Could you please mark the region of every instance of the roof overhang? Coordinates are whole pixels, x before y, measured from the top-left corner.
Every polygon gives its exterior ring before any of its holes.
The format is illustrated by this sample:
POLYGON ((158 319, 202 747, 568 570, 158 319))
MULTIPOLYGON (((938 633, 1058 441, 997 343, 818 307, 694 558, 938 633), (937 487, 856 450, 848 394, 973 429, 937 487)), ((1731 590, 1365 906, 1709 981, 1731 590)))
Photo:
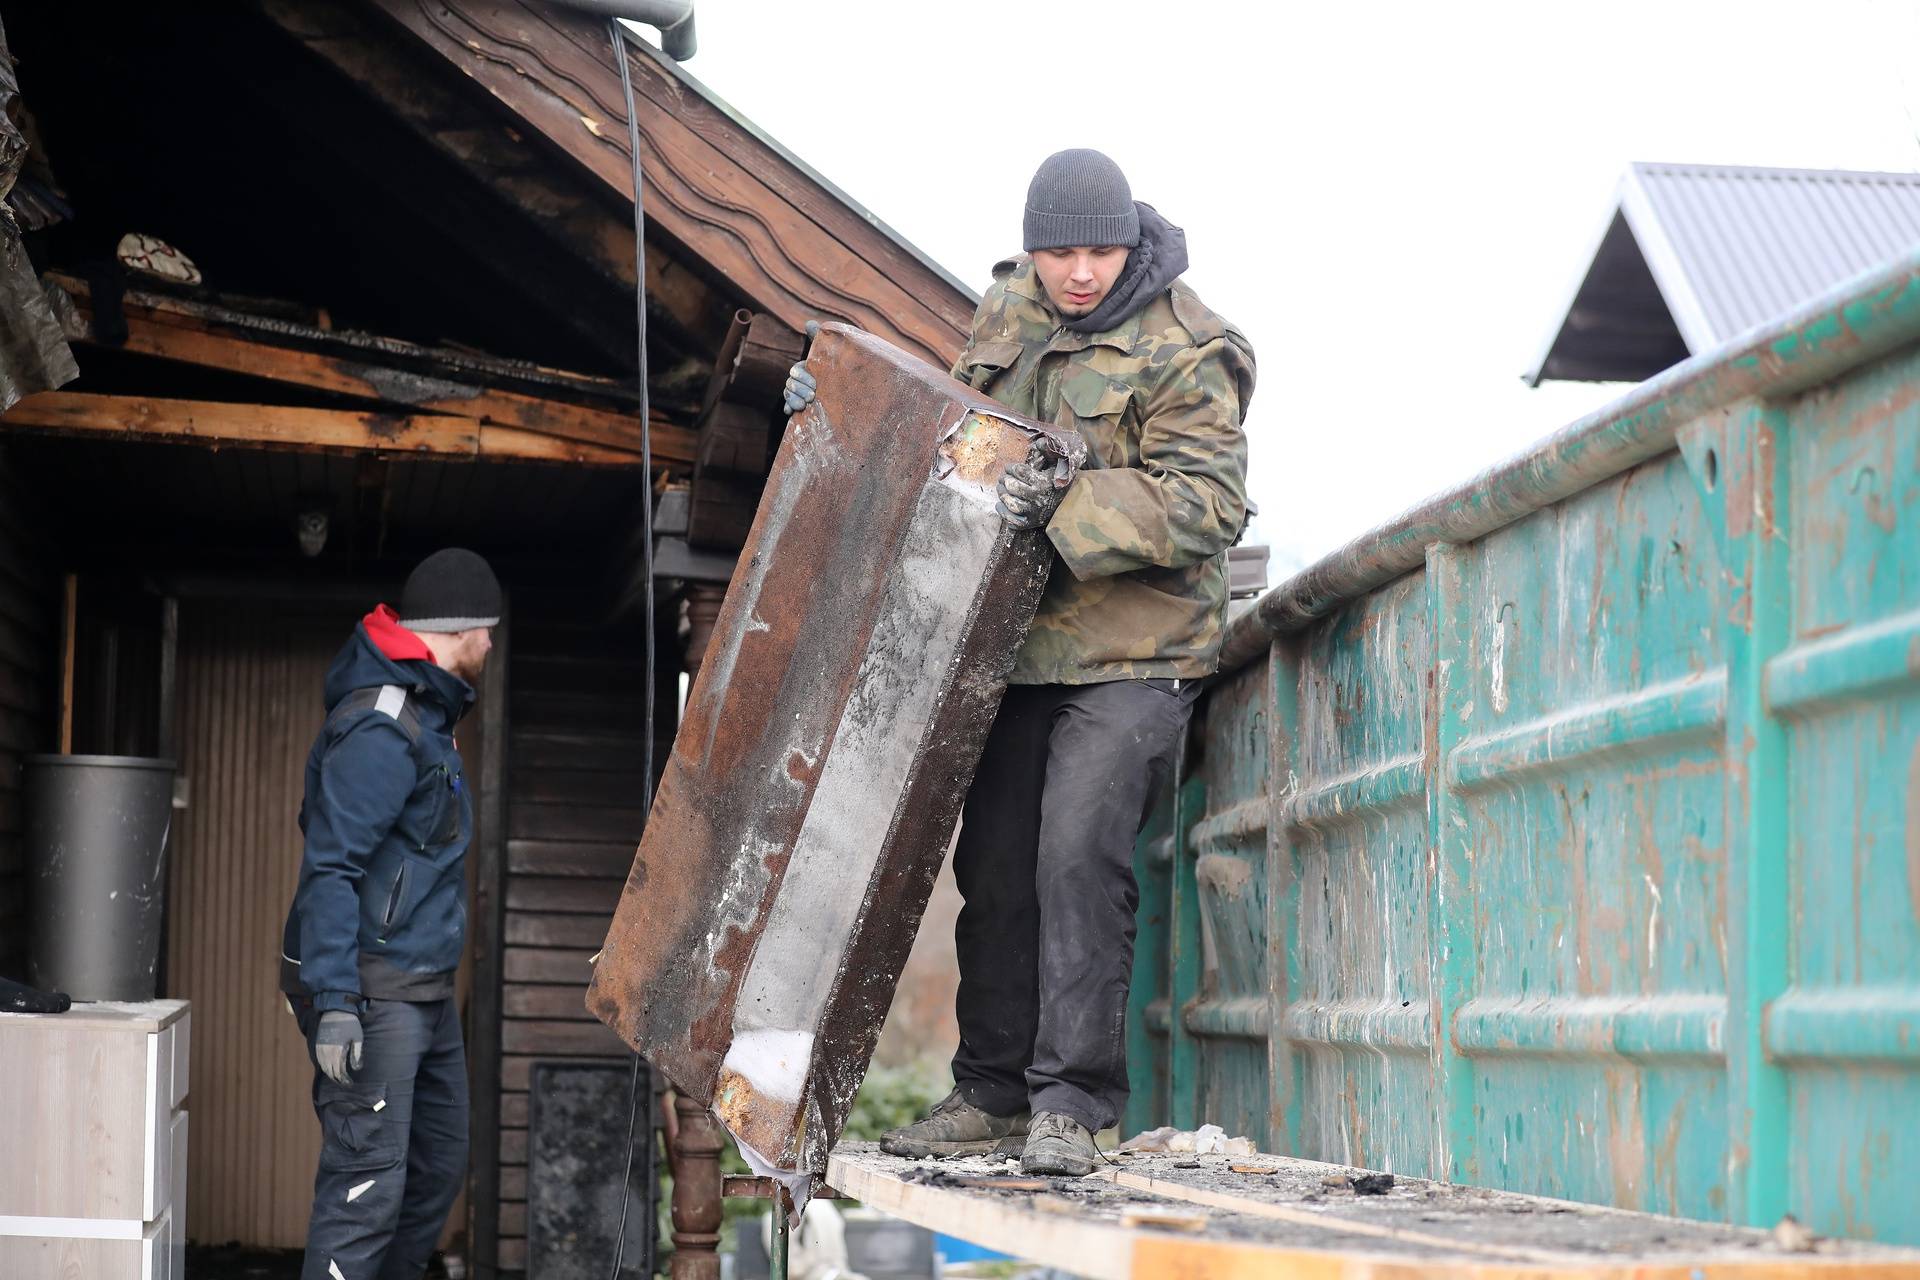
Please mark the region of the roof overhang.
POLYGON ((1678 259, 1653 213, 1635 174, 1631 170, 1621 181, 1615 202, 1586 256, 1587 268, 1572 291, 1540 353, 1523 376, 1530 387, 1547 380, 1599 382, 1639 382, 1714 344, 1712 336, 1687 285, 1678 259))

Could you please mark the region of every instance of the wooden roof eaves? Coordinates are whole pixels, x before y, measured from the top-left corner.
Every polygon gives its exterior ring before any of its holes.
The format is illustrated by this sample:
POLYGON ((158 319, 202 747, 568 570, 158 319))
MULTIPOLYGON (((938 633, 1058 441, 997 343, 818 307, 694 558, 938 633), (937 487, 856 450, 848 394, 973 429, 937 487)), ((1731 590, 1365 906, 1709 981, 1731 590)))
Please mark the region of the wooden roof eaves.
MULTIPOLYGON (((628 41, 630 64, 641 109, 640 128, 649 220, 696 255, 750 303, 796 329, 815 319, 841 319, 873 332, 944 368, 964 344, 974 302, 951 278, 935 269, 699 91, 688 79, 667 72, 642 42, 628 41)), ((599 22, 524 0, 370 0, 422 43, 467 76, 532 129, 629 203, 631 190, 625 113, 617 70, 599 22)))

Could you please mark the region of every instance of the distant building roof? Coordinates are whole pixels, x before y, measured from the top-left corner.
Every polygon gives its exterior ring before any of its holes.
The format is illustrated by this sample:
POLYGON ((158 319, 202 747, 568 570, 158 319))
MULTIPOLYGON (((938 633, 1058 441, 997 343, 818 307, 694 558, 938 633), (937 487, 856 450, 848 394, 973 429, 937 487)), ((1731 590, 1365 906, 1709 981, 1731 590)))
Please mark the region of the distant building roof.
POLYGON ((1535 365, 1524 375, 1531 386, 1545 380, 1638 381, 1769 320, 1859 273, 1920 244, 1920 174, 1634 163, 1621 180, 1616 207, 1591 255, 1590 264, 1535 365))

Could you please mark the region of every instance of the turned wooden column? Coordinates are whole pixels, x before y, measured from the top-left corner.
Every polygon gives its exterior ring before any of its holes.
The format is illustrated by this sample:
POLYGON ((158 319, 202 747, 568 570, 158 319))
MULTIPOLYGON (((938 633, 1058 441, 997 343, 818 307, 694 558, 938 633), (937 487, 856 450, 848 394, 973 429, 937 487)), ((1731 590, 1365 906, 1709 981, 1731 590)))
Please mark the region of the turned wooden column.
POLYGON ((724 1143, 720 1128, 704 1105, 676 1093, 673 1102, 678 1131, 672 1136, 674 1177, 671 1205, 674 1250, 670 1266, 671 1280, 718 1280, 720 1273, 719 1247, 724 1193, 720 1156, 724 1143))

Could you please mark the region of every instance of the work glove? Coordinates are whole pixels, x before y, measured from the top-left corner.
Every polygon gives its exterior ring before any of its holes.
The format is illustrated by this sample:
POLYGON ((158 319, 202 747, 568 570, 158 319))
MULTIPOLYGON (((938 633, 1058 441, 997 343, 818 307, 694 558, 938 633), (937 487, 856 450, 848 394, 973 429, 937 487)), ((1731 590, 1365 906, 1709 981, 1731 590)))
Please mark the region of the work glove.
MULTIPOLYGON (((791 367, 784 389, 783 404, 784 411, 790 416, 801 411, 815 399, 817 392, 816 377, 807 369, 804 357, 791 367)), ((805 328, 805 336, 809 346, 819 330, 819 321, 807 321, 805 328)))
POLYGON ((783 406, 785 412, 790 415, 801 411, 815 399, 817 389, 815 376, 807 369, 804 359, 791 367, 784 389, 783 406))
POLYGON ((344 1085, 350 1083, 349 1069, 358 1070, 362 1064, 364 1037, 361 1022, 354 1013, 343 1011, 327 1011, 322 1014, 315 1037, 315 1057, 320 1070, 335 1083, 344 1085))
POLYGON ((1030 449, 1026 461, 1009 466, 998 483, 996 511, 1007 524, 1018 530, 1038 529, 1047 526, 1063 497, 1067 487, 1055 483, 1069 465, 1064 459, 1051 461, 1036 442, 1030 449))

